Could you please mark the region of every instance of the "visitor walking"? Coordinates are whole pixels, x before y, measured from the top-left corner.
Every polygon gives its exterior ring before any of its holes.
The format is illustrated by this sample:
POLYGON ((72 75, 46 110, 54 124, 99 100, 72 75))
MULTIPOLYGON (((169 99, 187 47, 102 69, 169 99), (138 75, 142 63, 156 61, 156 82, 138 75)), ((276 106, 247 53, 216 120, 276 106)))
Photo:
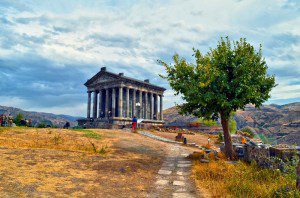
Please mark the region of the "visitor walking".
POLYGON ((132 131, 135 131, 137 128, 137 119, 135 115, 132 120, 132 131))

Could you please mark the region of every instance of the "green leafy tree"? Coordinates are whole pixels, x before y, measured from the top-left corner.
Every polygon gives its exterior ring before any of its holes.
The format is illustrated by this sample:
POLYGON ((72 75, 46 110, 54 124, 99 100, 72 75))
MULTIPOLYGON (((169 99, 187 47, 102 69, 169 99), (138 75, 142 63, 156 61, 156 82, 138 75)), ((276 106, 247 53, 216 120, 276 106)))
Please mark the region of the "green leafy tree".
POLYGON ((245 105, 251 103, 257 107, 261 106, 263 102, 270 98, 270 91, 275 85, 275 77, 267 75, 267 65, 262 55, 262 50, 261 45, 257 52, 252 45, 246 42, 246 38, 231 43, 227 36, 226 39, 221 38, 216 48, 211 50, 204 55, 198 50, 194 49, 194 56, 196 60, 196 64, 187 62, 185 58, 180 58, 178 54, 173 55, 174 64, 168 64, 162 61, 158 61, 166 68, 166 75, 161 77, 167 79, 176 94, 181 94, 185 103, 179 106, 179 112, 182 114, 191 114, 195 116, 202 117, 209 119, 216 119, 221 116, 221 124, 223 129, 225 146, 225 155, 233 160, 234 156, 231 137, 229 131, 229 124, 230 113, 234 112, 238 109, 244 109, 245 105))
POLYGON ((21 120, 25 119, 24 118, 23 114, 19 113, 15 118, 14 121, 17 126, 20 126, 21 124, 21 120))

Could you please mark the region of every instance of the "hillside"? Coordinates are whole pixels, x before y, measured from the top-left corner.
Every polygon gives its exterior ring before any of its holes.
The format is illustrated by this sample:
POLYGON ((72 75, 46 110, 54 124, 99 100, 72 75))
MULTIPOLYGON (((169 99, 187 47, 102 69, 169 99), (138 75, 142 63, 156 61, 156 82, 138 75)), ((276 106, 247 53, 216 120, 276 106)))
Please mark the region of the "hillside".
MULTIPOLYGON (((246 126, 252 127, 256 132, 260 134, 264 134, 271 142, 276 143, 282 143, 295 144, 300 145, 300 102, 283 105, 264 105, 259 109, 253 108, 255 107, 251 105, 247 105, 244 111, 243 110, 239 110, 236 112, 235 119, 237 123, 237 128, 240 129, 246 126)), ((190 116, 180 116, 175 106, 164 111, 164 116, 166 124, 173 125, 185 125, 191 121, 195 121, 197 118, 190 116)))
POLYGON ((67 115, 57 115, 50 113, 37 112, 29 111, 25 111, 21 109, 12 107, 0 106, 0 115, 3 114, 10 115, 15 117, 16 116, 20 113, 24 115, 24 118, 33 120, 32 121, 33 126, 34 125, 40 123, 45 123, 50 124, 50 123, 55 126, 62 127, 67 121, 70 122, 71 126, 73 126, 77 125, 76 119, 77 121, 78 117, 75 117, 67 115))

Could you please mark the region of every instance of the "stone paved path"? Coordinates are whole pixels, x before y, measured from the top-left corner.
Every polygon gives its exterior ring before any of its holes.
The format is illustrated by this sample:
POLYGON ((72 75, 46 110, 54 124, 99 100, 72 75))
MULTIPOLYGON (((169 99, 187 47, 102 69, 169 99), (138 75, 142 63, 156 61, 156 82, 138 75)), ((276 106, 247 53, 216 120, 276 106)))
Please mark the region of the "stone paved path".
MULTIPOLYGON (((169 141, 171 140, 164 141, 165 138, 161 138, 157 136, 152 138, 162 141, 171 143, 173 144, 167 144, 168 149, 167 155, 163 162, 162 166, 158 172, 157 178, 153 192, 148 196, 152 198, 157 197, 162 197, 166 198, 170 197, 175 198, 190 198, 199 197, 196 190, 195 185, 190 179, 191 166, 191 162, 186 158, 190 152, 186 148, 181 146, 176 142, 169 141)), ((149 136, 147 135, 151 133, 143 132, 139 132, 143 135, 149 136)), ((152 136, 156 136, 154 135, 150 134, 152 136)))

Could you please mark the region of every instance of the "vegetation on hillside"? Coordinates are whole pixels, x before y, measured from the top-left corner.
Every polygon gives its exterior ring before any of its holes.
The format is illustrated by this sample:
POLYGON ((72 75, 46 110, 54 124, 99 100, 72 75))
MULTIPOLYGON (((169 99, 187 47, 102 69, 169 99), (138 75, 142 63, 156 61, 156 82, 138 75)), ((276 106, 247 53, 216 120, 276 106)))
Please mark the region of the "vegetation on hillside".
POLYGON ((211 119, 199 118, 197 122, 202 124, 206 126, 219 126, 219 123, 218 125, 217 121, 211 119))

